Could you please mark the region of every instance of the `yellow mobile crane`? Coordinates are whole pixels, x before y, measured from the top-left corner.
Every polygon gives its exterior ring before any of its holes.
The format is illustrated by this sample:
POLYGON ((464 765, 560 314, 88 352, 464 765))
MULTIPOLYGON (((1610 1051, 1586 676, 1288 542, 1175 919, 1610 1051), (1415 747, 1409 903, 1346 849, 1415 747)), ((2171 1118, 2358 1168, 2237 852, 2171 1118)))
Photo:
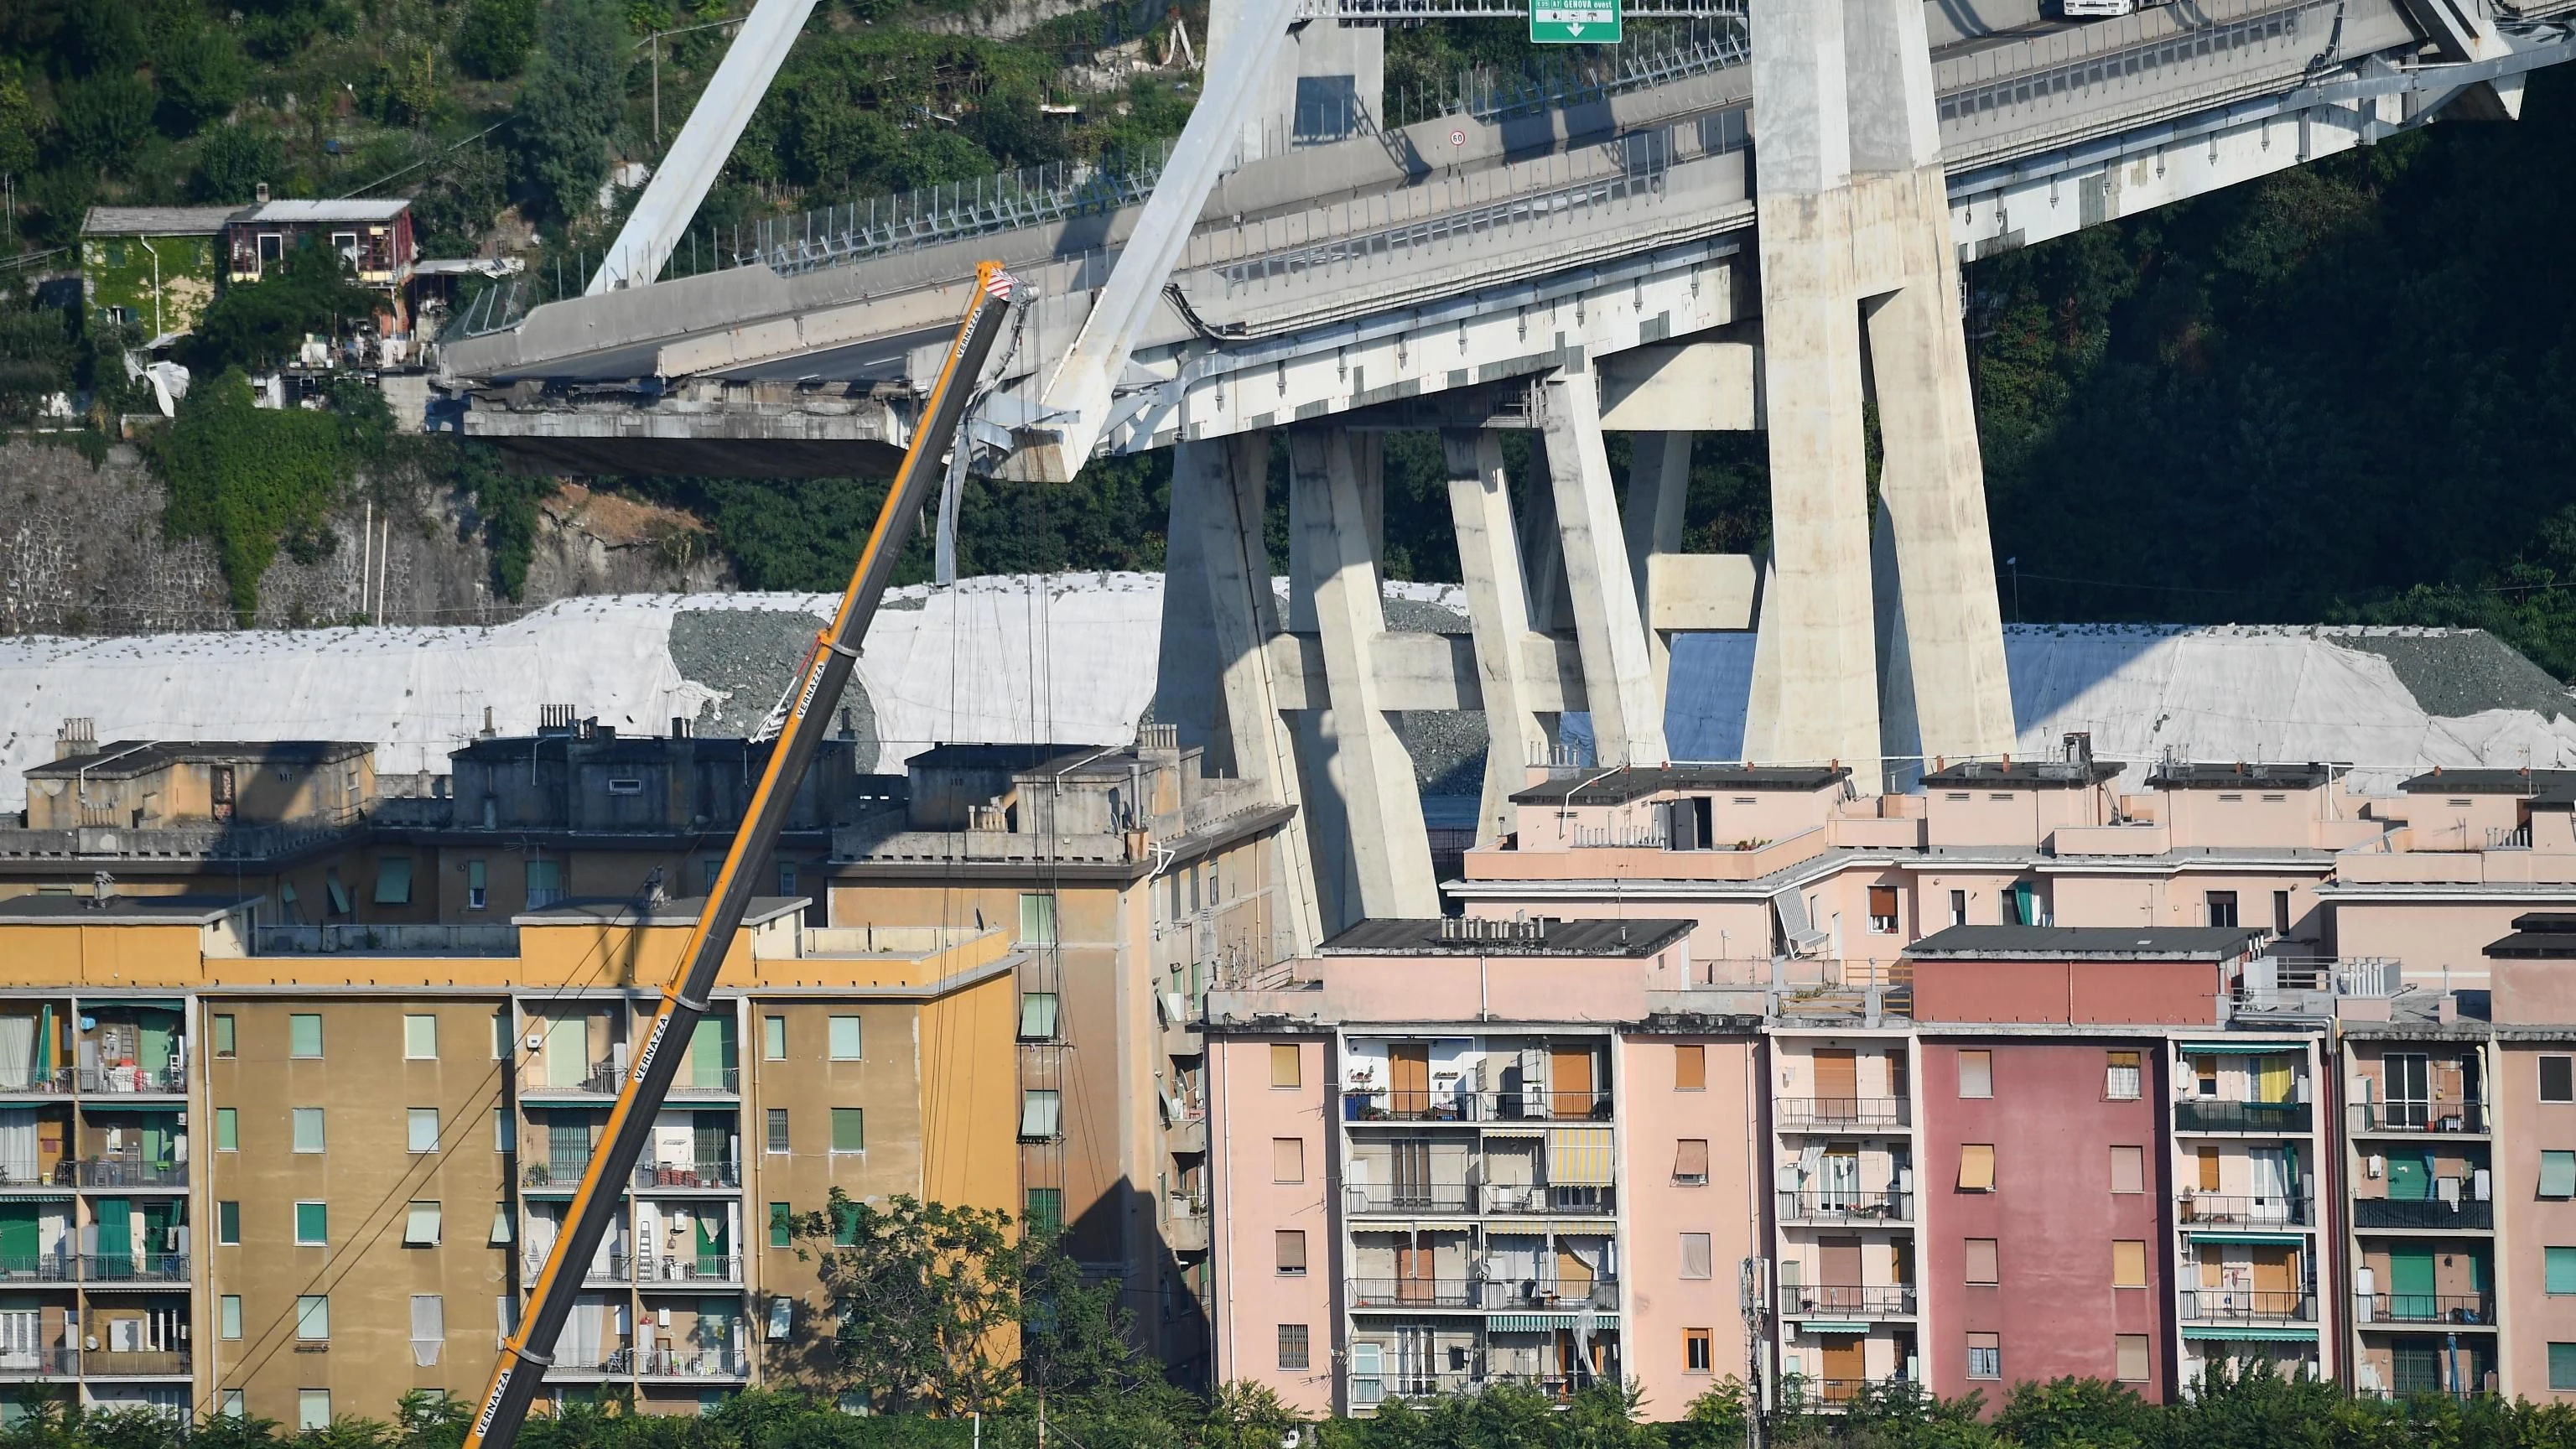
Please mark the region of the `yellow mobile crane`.
POLYGON ((688 941, 677 978, 666 987, 649 1034, 620 1086, 601 1145, 592 1157, 535 1286, 519 1330, 508 1337, 462 1449, 509 1449, 518 1436, 582 1280, 676 1074, 682 1047, 709 1008, 707 997, 754 894, 752 868, 777 840, 796 792, 858 656, 861 644, 951 443, 964 447, 959 431, 972 391, 1009 311, 1013 280, 998 262, 978 266, 973 295, 832 623, 819 632, 788 692, 777 740, 688 941))

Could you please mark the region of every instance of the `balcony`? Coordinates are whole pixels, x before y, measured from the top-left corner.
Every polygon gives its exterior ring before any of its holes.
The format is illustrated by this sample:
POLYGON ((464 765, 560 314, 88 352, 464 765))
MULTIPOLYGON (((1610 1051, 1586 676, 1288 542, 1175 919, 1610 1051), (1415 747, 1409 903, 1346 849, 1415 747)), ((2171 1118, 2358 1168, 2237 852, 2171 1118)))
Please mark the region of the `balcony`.
POLYGON ((570 1192, 578 1186, 588 1166, 588 1159, 564 1162, 532 1161, 523 1163, 521 1169, 521 1185, 526 1188, 570 1192))
POLYGON ((2434 1231, 2493 1231, 2493 1203, 2471 1199, 2454 1203, 2438 1199, 2412 1200, 2368 1198, 2353 1200, 2353 1226, 2359 1230, 2434 1231))
POLYGON ((1484 1213, 1496 1215, 1538 1214, 1605 1216, 1615 1212, 1615 1195, 1613 1187, 1594 1185, 1490 1184, 1477 1190, 1484 1213))
POLYGON ((644 1378, 706 1380, 744 1379, 748 1376, 748 1355, 738 1350, 711 1349, 643 1350, 634 1355, 637 1373, 644 1378))
POLYGON ((2313 1324, 2318 1320, 2316 1295, 2302 1290, 2268 1290, 2244 1288, 2183 1290, 2178 1293, 2179 1318, 2186 1324, 2313 1324))
POLYGON ((132 1066, 111 1066, 96 1068, 80 1068, 77 1073, 79 1091, 85 1095, 113 1096, 118 1095, 184 1095, 187 1090, 186 1072, 183 1067, 173 1066, 155 1070, 132 1066))
POLYGON ((684 1069, 681 1077, 673 1082, 668 1090, 671 1097, 703 1097, 736 1095, 739 1089, 739 1068, 726 1065, 718 1070, 693 1072, 684 1069))
POLYGON ((701 1162, 690 1163, 639 1163, 633 1173, 633 1185, 640 1189, 668 1191, 738 1190, 741 1184, 739 1163, 733 1162, 701 1162))
POLYGON ((2308 1134, 2313 1128, 2313 1107, 2307 1102, 2241 1102, 2202 1098, 2182 1098, 2173 1103, 2174 1130, 2182 1132, 2259 1134, 2273 1136, 2308 1134))
POLYGON ((2487 1104, 2471 1100, 2467 1102, 2385 1102, 2352 1104, 2347 1107, 2347 1130, 2356 1135, 2414 1136, 2424 1134, 2467 1136, 2483 1136, 2492 1131, 2487 1104))
POLYGON ((2453 1326, 2493 1327, 2496 1321, 2493 1295, 2484 1293, 2454 1295, 2401 1293, 2372 1295, 2361 1303, 2360 1322, 2362 1326, 2411 1326, 2433 1324, 2453 1326))
POLYGON ((1783 1223, 1896 1223, 1912 1221, 1913 1193, 1894 1190, 1871 1192, 1826 1190, 1782 1190, 1778 1192, 1778 1214, 1783 1223))
MULTIPOLYGON (((585 1284, 622 1285, 633 1281, 633 1260, 629 1254, 611 1253, 594 1259, 584 1277, 585 1284)), ((523 1255, 524 1277, 531 1286, 542 1273, 548 1254, 540 1250, 531 1250, 523 1255)))
POLYGON ((554 1362, 545 1370, 549 1378, 622 1376, 633 1372, 634 1354, 632 1348, 594 1349, 586 1352, 576 1348, 564 1347, 558 1349, 554 1362))
POLYGON ((1607 1121, 1611 1115, 1610 1091, 1467 1091, 1389 1090, 1361 1081, 1341 1087, 1344 1118, 1350 1122, 1458 1122, 1607 1121))
POLYGON ((740 1283, 741 1279, 741 1260, 738 1256, 709 1255, 645 1256, 636 1260, 636 1282, 647 1291, 658 1288, 740 1283))
POLYGON ((1583 1310, 1616 1311, 1621 1305, 1620 1281, 1610 1278, 1596 1278, 1588 1284, 1553 1279, 1485 1280, 1481 1287, 1482 1308, 1495 1311, 1541 1311, 1562 1312, 1583 1310))
POLYGON ((1483 1290, 1487 1286, 1474 1279, 1355 1278, 1348 1280, 1352 1306, 1359 1308, 1422 1308, 1475 1309, 1485 1307, 1483 1290))
POLYGON ((55 1283, 69 1283, 75 1280, 77 1261, 73 1254, 62 1253, 0 1256, 0 1284, 55 1283))
POLYGON ((0 1189, 50 1188, 70 1184, 77 1171, 73 1164, 58 1162, 49 1170, 31 1156, 0 1162, 0 1189))
POLYGON ((189 1354, 185 1351, 93 1351, 82 1353, 80 1367, 84 1377, 185 1377, 191 1373, 189 1354))
POLYGON ((190 1258, 180 1253, 119 1253, 80 1255, 81 1279, 87 1283, 118 1283, 187 1285, 190 1277, 190 1258))
POLYGON ((1423 1184, 1372 1184, 1346 1184, 1344 1188, 1345 1211, 1353 1215, 1462 1214, 1469 1213, 1475 1190, 1464 1183, 1423 1184))
POLYGON ((2213 1226, 2309 1226, 2313 1220, 2310 1204, 2304 1200, 2273 1196, 2233 1196, 2186 1193, 2178 1203, 2177 1216, 2185 1230, 2213 1226))
POLYGON ((1913 1316, 1916 1312, 1915 1289, 1909 1285, 1860 1286, 1782 1284, 1779 1291, 1789 1315, 1845 1319, 1874 1319, 1913 1316))
POLYGON ((38 1379, 73 1376, 79 1372, 79 1356, 76 1350, 66 1345, 51 1348, 15 1350, 0 1352, 0 1380, 38 1379))
POLYGON ((182 1189, 187 1186, 188 1176, 186 1163, 150 1163, 135 1155, 91 1159, 74 1164, 76 1181, 80 1186, 94 1188, 153 1188, 182 1189))
MULTIPOLYGON (((612 1060, 594 1062, 585 1066, 579 1080, 568 1084, 554 1082, 541 1075, 521 1083, 520 1094, 523 1099, 575 1096, 616 1096, 625 1072, 622 1065, 612 1060)), ((677 1095, 682 1089, 676 1084, 671 1090, 677 1095)))
POLYGON ((1910 1098, 1775 1098, 1775 1122, 1781 1131, 1843 1133, 1905 1130, 1911 1126, 1910 1098))
POLYGON ((0 1084, 0 1097, 31 1096, 64 1096, 72 1093, 75 1077, 73 1068, 60 1066, 49 1073, 26 1072, 24 1080, 13 1083, 0 1084))

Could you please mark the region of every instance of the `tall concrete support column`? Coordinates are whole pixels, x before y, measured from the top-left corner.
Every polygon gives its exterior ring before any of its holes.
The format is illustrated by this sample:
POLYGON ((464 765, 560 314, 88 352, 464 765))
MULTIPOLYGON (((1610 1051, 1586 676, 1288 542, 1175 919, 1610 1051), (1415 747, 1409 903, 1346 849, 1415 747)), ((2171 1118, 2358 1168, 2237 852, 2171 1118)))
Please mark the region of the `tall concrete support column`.
POLYGON ((1660 705, 1619 512, 1602 439, 1596 382, 1588 370, 1570 368, 1553 371, 1542 384, 1543 424, 1566 598, 1572 609, 1597 757, 1602 765, 1663 765, 1668 757, 1660 705))
POLYGON ((1256 432, 1224 439, 1176 444, 1166 582, 1164 680, 1157 684, 1157 713, 1161 715, 1171 668, 1203 668, 1205 682, 1175 692, 1183 701, 1210 694, 1206 761, 1243 779, 1263 782, 1269 801, 1295 811, 1281 832, 1274 864, 1274 951, 1282 958, 1310 954, 1322 939, 1314 863, 1296 763, 1294 736, 1278 706, 1267 643, 1280 632, 1263 528, 1268 452, 1268 434, 1256 432), (1175 597, 1202 611, 1196 627, 1174 617, 1175 597), (1177 622, 1196 641, 1176 655, 1170 641, 1177 622))
POLYGON ((1632 460, 1624 523, 1630 569, 1644 623, 1654 691, 1656 718, 1663 719, 1670 663, 1669 642, 1654 624, 1648 589, 1651 556, 1681 552, 1693 432, 1640 432, 1632 434, 1632 460))
POLYGON ((1959 310, 1959 269, 1939 145, 1936 97, 1921 4, 1914 0, 1848 0, 1845 52, 1853 85, 1852 158, 1863 272, 1891 275, 1899 284, 1864 304, 1884 454, 1878 491, 1892 543, 1902 653, 1885 655, 1888 696, 1907 696, 1917 753, 1953 757, 1998 755, 2012 749, 2014 730, 1965 341, 1959 310))
POLYGON ((1308 713, 1313 751, 1306 774, 1309 798, 1329 797, 1342 828, 1332 835, 1323 834, 1320 810, 1314 837, 1328 934, 1364 918, 1437 916, 1439 904, 1412 761, 1387 716, 1371 655, 1385 629, 1377 559, 1372 551, 1360 460, 1349 433, 1334 427, 1290 432, 1292 523, 1300 539, 1291 593, 1313 616, 1324 662, 1325 709, 1308 713), (1347 890, 1328 888, 1338 879, 1347 890))
POLYGON ((1529 767, 1544 760, 1547 742, 1538 716, 1529 708, 1534 686, 1529 676, 1530 614, 1499 436, 1488 430, 1452 430, 1442 433, 1448 486, 1489 739, 1476 839, 1478 845, 1490 844, 1516 827, 1510 796, 1526 786, 1529 767))
POLYGON ((1745 745, 1749 759, 1770 762, 1843 761, 1863 791, 1878 789, 1879 732, 1871 602, 1859 318, 1853 268, 1849 125, 1842 5, 1811 0, 1750 0, 1757 191, 1772 516, 1772 576, 1764 595, 1764 651, 1773 687, 1757 688, 1745 745))

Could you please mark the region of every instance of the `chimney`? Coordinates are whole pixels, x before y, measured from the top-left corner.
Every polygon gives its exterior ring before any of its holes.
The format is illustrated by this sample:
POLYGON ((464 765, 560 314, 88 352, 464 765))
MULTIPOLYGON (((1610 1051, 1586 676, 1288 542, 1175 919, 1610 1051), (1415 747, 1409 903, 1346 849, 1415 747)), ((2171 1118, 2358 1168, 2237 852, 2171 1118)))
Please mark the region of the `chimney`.
POLYGON ((107 909, 116 898, 114 877, 108 872, 100 871, 93 874, 93 894, 90 905, 94 909, 107 909))
POLYGON ((63 718, 57 732, 54 759, 61 760, 77 756, 97 753, 94 719, 86 717, 63 718))
POLYGON ((2064 759, 2073 764, 2088 766, 2092 763, 2093 758, 2089 731, 2083 732, 2069 732, 2063 736, 2064 759))
POLYGON ((671 739, 685 739, 691 736, 691 722, 687 716, 672 716, 670 735, 671 739))
POLYGON ((494 721, 494 708, 487 704, 484 710, 483 724, 478 737, 484 739, 496 738, 497 732, 494 721))
POLYGON ((266 181, 255 183, 254 193, 256 203, 264 205, 270 201, 271 197, 270 186, 266 181))

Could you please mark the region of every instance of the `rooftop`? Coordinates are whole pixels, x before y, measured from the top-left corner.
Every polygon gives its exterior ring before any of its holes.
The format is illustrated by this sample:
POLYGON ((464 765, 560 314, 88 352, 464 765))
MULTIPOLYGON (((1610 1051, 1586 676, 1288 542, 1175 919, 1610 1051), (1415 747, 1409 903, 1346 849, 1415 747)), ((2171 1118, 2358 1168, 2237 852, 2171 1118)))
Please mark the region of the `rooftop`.
POLYGON ((1851 776, 1848 767, 1832 766, 1687 765, 1656 767, 1623 767, 1605 773, 1596 771, 1562 777, 1514 793, 1510 798, 1515 804, 1619 805, 1660 792, 1702 790, 1813 792, 1838 784, 1851 776))
POLYGON ((198 895, 114 896, 102 904, 90 896, 28 895, 0 900, 0 924, 85 925, 208 925, 259 902, 258 896, 202 896, 198 895))
POLYGON ((2118 762, 2102 760, 2066 760, 2050 759, 2017 761, 2007 760, 1968 760, 1924 774, 1922 784, 1926 790, 1965 787, 2020 789, 2068 789, 2098 785, 2118 777, 2125 766, 2118 762))
POLYGON ((246 223, 277 222, 388 221, 404 214, 411 205, 406 198, 387 199, 315 200, 279 200, 263 203, 239 213, 234 219, 246 223))
POLYGON ((2150 787, 2169 790, 2314 789, 2331 782, 2333 772, 2329 766, 2314 761, 2305 764, 2249 762, 2170 762, 2158 767, 2147 779, 2150 787))
POLYGON ((1135 757, 1130 747, 1048 743, 1024 744, 943 743, 910 757, 904 762, 907 770, 975 770, 1049 774, 1060 777, 1089 774, 1124 776, 1135 757))
POLYGON ((1436 955, 1648 958, 1689 935, 1696 922, 1678 919, 1508 921, 1444 917, 1430 919, 1398 918, 1363 921, 1321 944, 1319 955, 1413 956, 1436 955))
POLYGON ((214 235, 241 209, 236 207, 127 207, 93 206, 87 212, 81 229, 84 236, 165 236, 214 235))
POLYGON ((1904 949, 1903 956, 1916 959, 2058 960, 2073 959, 2202 961, 2232 959, 2269 934, 2261 929, 2242 927, 2072 927, 2000 925, 1960 925, 1941 930, 1904 949))
MULTIPOLYGON (((705 897, 668 898, 658 904, 639 909, 639 903, 631 898, 589 898, 568 900, 511 917, 513 926, 578 924, 586 922, 611 925, 690 926, 696 924, 705 905, 705 897)), ((756 927, 801 911, 813 902, 810 897, 764 897, 753 898, 742 920, 743 927, 756 927)))
POLYGON ((2481 794, 2532 795, 2576 783, 2576 771, 2565 770, 2499 769, 2478 768, 2438 769, 2403 780, 2398 788, 2412 794, 2481 794))
POLYGON ((101 745, 96 751, 30 766, 24 773, 28 779, 61 778, 121 779, 140 777, 182 763, 291 766, 313 767, 371 755, 375 747, 372 743, 325 740, 292 740, 271 742, 118 740, 101 745))

